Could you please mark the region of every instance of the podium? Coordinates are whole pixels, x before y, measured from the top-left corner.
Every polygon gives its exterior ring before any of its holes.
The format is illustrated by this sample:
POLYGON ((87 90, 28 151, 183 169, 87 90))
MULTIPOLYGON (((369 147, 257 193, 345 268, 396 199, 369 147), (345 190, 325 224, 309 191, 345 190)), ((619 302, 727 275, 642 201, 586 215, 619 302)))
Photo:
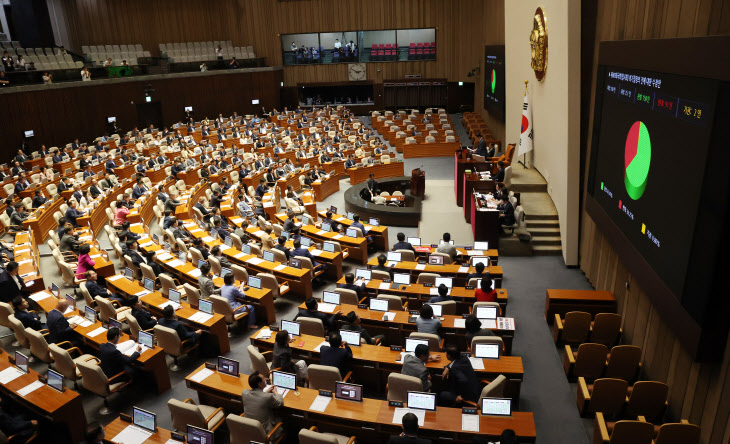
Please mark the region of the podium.
POLYGON ((425 172, 419 168, 412 170, 412 174, 410 184, 410 189, 411 195, 423 198, 425 193, 425 172))

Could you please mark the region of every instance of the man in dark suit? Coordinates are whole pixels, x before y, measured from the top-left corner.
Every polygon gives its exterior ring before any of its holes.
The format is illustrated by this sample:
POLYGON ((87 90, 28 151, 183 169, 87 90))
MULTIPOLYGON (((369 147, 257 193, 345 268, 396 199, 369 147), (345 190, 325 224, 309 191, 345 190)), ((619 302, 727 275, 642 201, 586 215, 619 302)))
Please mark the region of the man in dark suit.
POLYGON ((300 317, 307 317, 320 319, 326 331, 336 324, 335 323, 338 316, 342 314, 342 311, 340 310, 328 317, 325 313, 317 311, 318 303, 314 297, 310 297, 305 302, 306 309, 300 309, 294 320, 298 319, 300 317))
POLYGON ((99 348, 98 357, 100 361, 100 366, 105 375, 109 378, 120 375, 113 379, 114 383, 129 381, 134 376, 134 369, 130 366, 140 355, 143 347, 137 343, 135 351, 131 356, 124 355, 117 347, 120 337, 120 332, 118 328, 112 327, 106 333, 107 339, 106 343, 100 344, 99 348))
POLYGON ((90 187, 89 188, 89 194, 91 195, 92 199, 96 199, 101 193, 101 190, 98 185, 98 180, 97 182, 96 178, 92 178, 90 187))
POLYGON ((285 254, 286 259, 289 260, 290 258, 291 253, 289 249, 285 246, 287 239, 285 236, 280 236, 277 240, 277 245, 274 246, 274 249, 281 251, 285 254))
POLYGON ((28 188, 30 184, 26 178, 25 176, 25 172, 21 171, 19 175, 19 179, 16 183, 14 189, 15 195, 19 195, 21 191, 23 191, 28 188))
POLYGON ((204 216, 208 215, 211 211, 207 209, 204 204, 205 201, 203 197, 200 197, 198 203, 195 204, 195 208, 199 210, 203 215, 204 216))
POLYGON ((261 177, 259 184, 256 189, 255 192, 255 196, 259 198, 260 199, 268 192, 268 188, 266 185, 266 179, 262 178, 261 177))
POLYGON ((115 161, 113 157, 109 157, 105 164, 105 168, 107 173, 112 174, 114 173, 114 169, 118 166, 115 161))
POLYGON ((18 202, 13 205, 15 210, 10 217, 10 221, 11 225, 16 225, 22 227, 24 221, 28 218, 28 214, 25 212, 25 208, 22 203, 18 202))
POLYGON ((146 172, 147 168, 145 165, 144 161, 142 158, 138 158, 138 163, 136 167, 136 171, 143 174, 146 172))
POLYGON ((452 345, 446 348, 446 356, 451 361, 445 368, 442 377, 446 388, 440 392, 438 396, 440 405, 447 407, 461 406, 464 401, 468 401, 477 402, 480 393, 479 382, 476 374, 470 362, 469 358, 462 355, 456 346, 452 345))
POLYGON ((28 156, 24 153, 22 149, 18 149, 17 154, 15 157, 15 160, 21 164, 24 162, 29 160, 28 156))
POLYGON ((372 267, 372 270, 375 270, 382 271, 389 274, 391 280, 393 277, 393 272, 390 268, 385 266, 385 265, 387 261, 387 257, 386 255, 381 253, 377 257, 378 265, 372 267))
POLYGON ((131 311, 132 316, 136 319, 141 329, 144 330, 152 329, 157 323, 157 318, 153 316, 147 311, 144 309, 142 304, 138 297, 133 295, 129 298, 129 303, 132 308, 131 311))
POLYGON ((352 290, 356 292, 359 299, 362 292, 365 291, 366 285, 365 281, 359 285, 355 283, 355 276, 352 272, 345 273, 345 284, 338 284, 338 287, 341 288, 352 290))
POLYGON ((495 157, 496 151, 496 146, 492 144, 490 144, 486 151, 486 158, 495 157))
POLYGON ((77 218, 83 216, 83 212, 76 209, 77 204, 75 200, 70 200, 68 206, 68 208, 64 216, 66 220, 71 223, 74 228, 78 228, 80 227, 77 222, 77 218))
POLYGON ((514 208, 507 195, 502 196, 502 201, 503 213, 500 214, 500 225, 514 225, 515 223, 514 208))
POLYGON ((133 188, 132 193, 132 198, 135 200, 139 199, 140 197, 144 195, 147 190, 141 178, 138 178, 136 184, 133 188))
POLYGON ((158 321, 159 325, 172 329, 176 331, 181 341, 190 340, 192 344, 197 343, 202 332, 202 330, 191 331, 183 324, 176 320, 174 310, 171 305, 167 305, 163 310, 163 318, 158 321))
POLYGON ((329 334, 329 345, 323 345, 320 349, 320 365, 325 365, 335 367, 339 369, 341 375, 346 375, 351 368, 351 361, 353 356, 352 351, 348 344, 342 341, 341 335, 338 331, 334 331, 329 334))
POLYGON ((93 300, 97 295, 102 298, 116 300, 121 303, 125 303, 124 299, 118 295, 113 294, 113 293, 102 285, 97 282, 98 276, 94 270, 90 270, 85 272, 84 276, 86 280, 85 285, 88 292, 93 300))
POLYGON ((480 262, 475 265, 475 269, 476 273, 471 273, 467 275, 466 280, 467 286, 468 284, 469 280, 474 278, 481 279, 485 278, 490 279, 490 273, 488 272, 484 273, 485 267, 484 263, 480 262))
POLYGON ((417 437, 419 427, 417 416, 413 413, 408 412, 402 418, 402 424, 403 432, 397 436, 391 436, 388 441, 388 444, 430 444, 433 442, 429 439, 421 438, 417 437))
POLYGON ((75 335, 73 328, 77 325, 73 323, 69 323, 63 314, 68 308, 68 300, 65 298, 60 298, 55 308, 48 312, 47 317, 47 325, 49 332, 49 343, 58 343, 66 341, 71 342, 74 346, 81 347, 83 342, 75 335))
POLYGON ((405 241, 406 238, 404 232, 403 234, 402 232, 397 234, 397 238, 398 242, 393 246, 393 251, 400 250, 409 250, 415 253, 415 250, 413 246, 409 243, 405 241))
POLYGON ((18 262, 12 261, 7 263, 5 270, 0 273, 0 301, 10 304, 16 297, 21 296, 25 297, 27 293, 24 289, 25 289, 23 278, 18 275, 19 267, 18 262))
POLYGON ((493 180, 497 182, 504 182, 505 174, 505 169, 504 162, 499 160, 498 165, 498 171, 493 180))
POLYGON ((477 143, 477 147, 474 152, 474 154, 486 157, 487 155, 486 142, 481 134, 476 135, 479 139, 477 143))
POLYGON ((62 158, 60 150, 56 150, 53 156, 52 157, 52 162, 55 163, 53 164, 62 162, 62 158))
POLYGON ((16 296, 12 303, 14 311, 14 316, 22 323, 24 328, 30 328, 37 331, 43 329, 44 327, 41 322, 38 314, 27 311, 29 306, 27 300, 20 296, 16 296))
POLYGON ((34 208, 38 208, 42 205, 48 200, 41 192, 41 190, 35 190, 35 196, 33 196, 33 202, 31 203, 31 207, 34 208))

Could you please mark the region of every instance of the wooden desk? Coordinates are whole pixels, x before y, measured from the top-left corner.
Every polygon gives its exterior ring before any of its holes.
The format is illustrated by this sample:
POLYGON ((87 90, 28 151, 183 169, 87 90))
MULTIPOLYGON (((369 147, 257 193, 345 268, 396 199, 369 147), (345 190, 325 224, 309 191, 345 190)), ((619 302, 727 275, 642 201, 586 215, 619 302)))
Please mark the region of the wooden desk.
POLYGON ((499 247, 501 222, 500 219, 500 212, 496 209, 480 208, 480 205, 475 201, 475 197, 472 193, 471 198, 471 202, 469 210, 471 214, 470 219, 474 241, 488 242, 490 246, 499 247))
MULTIPOLYGON (((488 256, 492 265, 498 265, 499 254, 497 248, 491 248, 487 250, 470 250, 460 247, 456 247, 457 254, 457 258, 456 260, 466 264, 472 256, 488 256)), ((437 247, 436 244, 415 246, 416 256, 425 258, 432 253, 437 251, 437 247)))
MULTIPOLYGON (((394 266, 390 267, 394 272, 409 273, 416 277, 422 272, 436 273, 444 277, 450 276, 455 278, 454 286, 463 286, 466 284, 465 279, 468 274, 477 272, 474 267, 463 267, 457 264, 439 265, 419 264, 415 262, 402 261, 395 264, 394 266)), ((485 268, 485 271, 489 272, 496 288, 501 288, 503 273, 502 267, 493 265, 485 268)), ((373 258, 367 264, 369 269, 373 266, 378 265, 377 258, 373 258)))
POLYGON ((292 172, 286 176, 278 179, 276 183, 280 189, 282 198, 286 196, 288 186, 292 186, 295 191, 299 191, 301 188, 299 181, 299 177, 300 173, 292 172))
POLYGON ((131 163, 127 164, 116 168, 115 167, 114 172, 120 182, 126 179, 131 179, 136 173, 136 165, 131 163))
POLYGON ((159 170, 149 170, 149 169, 145 171, 145 176, 149 178, 153 185, 165 179, 166 177, 166 173, 164 168, 160 168, 159 170))
MULTIPOLYGON (((353 357, 352 361, 353 377, 360 383, 380 394, 385 394, 388 376, 392 372, 400 372, 403 365, 396 360, 400 358, 400 352, 393 351, 388 347, 362 344, 358 346, 351 346, 353 357)), ((513 356, 500 356, 500 359, 483 359, 484 369, 475 370, 478 377, 490 379, 502 374, 508 379, 505 396, 513 398, 515 403, 519 402, 519 392, 524 373, 521 357, 513 356)), ((316 349, 325 338, 307 335, 302 335, 290 344, 294 358, 303 359, 309 363, 319 363, 320 353, 316 349), (298 345, 303 342, 302 346, 298 345)), ((441 375, 445 366, 449 363, 445 352, 432 352, 431 354, 440 356, 442 360, 425 364, 432 376, 433 392, 438 392, 441 385, 441 375)), ((256 339, 258 332, 250 336, 251 344, 262 350, 268 351, 273 350, 275 335, 268 339, 256 339)))
POLYGON ((25 281, 26 285, 25 290, 31 293, 42 290, 46 288, 41 274, 38 247, 35 243, 35 239, 31 237, 29 232, 20 232, 15 235, 14 250, 14 261, 19 264, 19 276, 25 281))
POLYGON ((400 177, 404 176, 404 167, 403 162, 392 162, 388 164, 373 165, 365 167, 350 168, 346 170, 350 177, 350 185, 354 185, 365 181, 369 178, 369 174, 374 174, 375 179, 378 179, 392 177, 400 177))
POLYGON ((456 204, 461 207, 463 206, 463 193, 464 189, 463 176, 465 170, 478 171, 487 171, 491 169, 488 163, 466 158, 466 150, 458 150, 454 153, 455 163, 455 172, 454 177, 456 204))
MULTIPOLYGON (((61 427, 54 429, 56 433, 63 430, 60 435, 55 435, 52 442, 65 443, 76 443, 83 440, 87 424, 81 397, 77 392, 67 388, 61 393, 47 386, 40 387, 24 396, 18 394, 19 390, 34 382, 38 381, 38 373, 29 368, 29 372, 5 384, 0 384, 0 390, 4 397, 9 397, 34 414, 46 418, 61 427)), ((0 349, 0 371, 13 366, 8 360, 9 354, 0 349)), ((44 424, 42 419, 39 424, 41 440, 51 438, 43 435, 44 424)))
POLYGON ((459 150, 461 147, 461 143, 457 141, 453 142, 420 143, 410 144, 404 144, 403 149, 403 155, 404 159, 411 158, 434 157, 451 157, 454 153, 455 150, 459 150))
MULTIPOLYGON (((373 241, 378 248, 387 252, 390 249, 388 233, 388 226, 373 226, 366 223, 368 221, 361 221, 366 228, 369 228, 367 235, 372 236, 373 241)), ((348 228, 355 221, 345 218, 347 217, 340 214, 332 214, 332 219, 336 222, 348 228)), ((319 216, 323 218, 326 217, 327 210, 318 211, 319 216)))
POLYGON ((45 242, 49 231, 58 227, 53 215, 56 211, 60 211, 60 207, 64 202, 62 198, 58 198, 54 201, 48 202, 41 208, 35 210, 30 217, 23 222, 23 227, 32 230, 36 245, 39 245, 45 242))
POLYGON ((323 181, 319 180, 312 183, 312 187, 314 191, 316 201, 321 202, 334 193, 340 190, 339 181, 338 177, 331 176, 323 181))
MULTIPOLYGON (((401 431, 401 425, 392 423, 394 409, 388 406, 387 401, 363 397, 363 403, 332 399, 324 412, 316 412, 309 409, 317 394, 317 390, 300 387, 297 394, 290 392, 285 395, 283 408, 287 414, 286 426, 290 425, 295 428, 317 426, 328 431, 335 431, 348 436, 356 435, 359 442, 379 442, 401 431)), ((461 442, 470 442, 475 436, 486 437, 498 437, 506 427, 513 429, 522 440, 534 442, 536 437, 533 413, 526 412, 515 412, 509 417, 480 417, 480 432, 465 432, 461 430, 461 409, 438 407, 436 411, 426 413, 424 426, 420 427, 419 436, 461 442)), ((238 378, 216 372, 197 383, 191 378, 205 367, 201 366, 185 378, 187 387, 197 392, 200 403, 223 408, 231 412, 238 413, 242 411, 242 391, 248 388, 248 375, 242 373, 238 378)))
MULTIPOLYGON (((112 440, 128 426, 132 424, 123 421, 118 417, 105 426, 105 436, 104 443, 112 444, 116 444, 116 442, 112 440)), ((158 426, 156 432, 144 442, 148 444, 166 444, 171 438, 171 432, 158 426)), ((185 433, 183 430, 181 433, 185 433)))
POLYGON ((616 299, 610 291, 582 290, 547 289, 546 296, 545 313, 545 317, 548 323, 552 323, 555 313, 564 316, 567 312, 574 311, 582 311, 590 313, 594 316, 599 313, 616 313, 616 299))
POLYGON ((462 205, 465 219, 467 223, 471 223, 473 196, 473 192, 476 191, 484 194, 487 193, 492 193, 496 190, 496 186, 494 180, 481 180, 480 175, 473 173, 469 175, 464 174, 463 179, 464 185, 463 183, 464 192, 462 205))

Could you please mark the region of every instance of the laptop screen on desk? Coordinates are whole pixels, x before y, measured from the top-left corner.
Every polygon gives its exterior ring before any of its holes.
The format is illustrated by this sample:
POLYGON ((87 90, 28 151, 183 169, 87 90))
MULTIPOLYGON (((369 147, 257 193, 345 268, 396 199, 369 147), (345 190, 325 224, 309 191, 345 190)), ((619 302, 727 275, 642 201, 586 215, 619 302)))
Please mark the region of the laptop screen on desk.
POLYGON ((265 261, 274 262, 275 260, 274 253, 270 251, 264 251, 263 254, 263 258, 265 261))
POLYGON ((222 357, 218 357, 218 371, 222 373, 237 377, 239 376, 239 362, 235 360, 229 359, 222 357))
POLYGON ((358 234, 356 229, 354 228, 348 228, 346 231, 346 236, 355 238, 358 237, 358 234))
POLYGON ((154 335, 150 333, 143 331, 140 330, 139 333, 138 342, 148 348, 153 348, 153 341, 154 335))
POLYGON ((387 261, 401 262, 401 253, 397 252, 388 252, 387 255, 387 261))
POLYGON ((301 245, 305 247, 310 247, 312 242, 310 238, 305 237, 301 237, 300 240, 301 245))
POLYGON ((357 270, 356 268, 356 273, 355 277, 357 278, 361 278, 365 280, 371 280, 371 271, 367 269, 362 269, 358 268, 357 270))
POLYGON ((84 307, 85 312, 84 316, 86 320, 92 323, 96 323, 96 313, 94 309, 88 306, 84 307))
POLYGON ((323 245, 323 251, 331 253, 334 253, 335 251, 335 244, 334 244, 331 242, 324 242, 323 245))
POLYGON ((231 269, 223 267, 221 270, 220 277, 223 278, 228 274, 232 273, 231 272, 231 269))
POLYGON ((407 240, 407 242, 411 244, 413 246, 420 246, 421 244, 421 238, 419 237, 408 237, 407 240))
POLYGON ((249 276, 248 281, 248 285, 256 289, 261 289, 261 278, 252 276, 249 276))
POLYGON ((475 344, 474 354, 476 358, 499 359, 500 349, 499 344, 475 344))
POLYGON ((127 279, 132 280, 134 275, 134 274, 133 270, 129 268, 125 268, 125 274, 124 274, 127 279))
POLYGON ((340 305, 340 294, 335 292, 324 291, 322 300, 323 302, 332 304, 336 305, 340 305))
POLYGON ((423 344, 427 346, 429 345, 428 340, 416 339, 406 338, 405 342, 405 346, 406 352, 415 352, 416 346, 420 344, 423 344))
POLYGON ((282 372, 276 371, 272 371, 272 385, 282 388, 290 390, 296 390, 296 375, 291 373, 282 372))
POLYGON ((428 257, 428 261, 429 265, 444 265, 444 257, 439 255, 431 255, 428 257))
POLYGON ((418 409, 430 411, 436 411, 436 393, 414 392, 409 391, 407 394, 407 404, 408 408, 413 409, 418 409))
POLYGON ((380 225, 379 220, 378 218, 369 218, 369 224, 376 227, 380 225))
POLYGON ((207 314, 212 314, 213 312, 212 302, 208 300, 204 300, 202 299, 198 301, 198 305, 199 311, 200 311, 207 314))
POLYGON ((432 308, 434 316, 439 317, 443 316, 442 315, 442 312, 443 306, 438 304, 426 304, 428 305, 432 308))
POLYGON ((170 289, 168 293, 168 299, 174 302, 179 304, 181 300, 181 293, 176 290, 170 289))
POLYGON ((251 249, 250 245, 244 244, 242 247, 241 251, 246 254, 251 254, 251 249))
POLYGON ((210 431, 190 425, 187 425, 187 444, 213 444, 214 432, 210 431))
POLYGON ((203 259, 199 259, 197 265, 198 268, 200 268, 207 262, 203 259))
POLYGON ((340 399, 358 402, 362 402, 362 385, 346 383, 345 382, 337 381, 335 384, 335 398, 340 399))
POLYGON ((371 298, 369 302, 370 302, 369 308, 372 310, 379 311, 387 312, 389 304, 388 305, 388 300, 384 299, 371 298))
POLYGON ((490 260, 488 257, 484 256, 475 256, 471 258, 471 266, 475 266, 479 263, 483 263, 485 267, 489 267, 491 265, 490 260))
POLYGON ((14 356, 15 358, 15 364, 17 368, 26 373, 28 373, 28 357, 21 353, 17 351, 16 351, 14 356))
POLYGON ((480 400, 481 408, 481 415, 506 416, 511 416, 511 399, 507 398, 489 398, 485 397, 480 400))
POLYGON ((497 307, 493 306, 477 306, 475 312, 476 317, 479 319, 497 319, 497 307))
POLYGON ((394 273, 393 278, 393 282, 404 285, 410 285, 410 275, 405 273, 394 273))
POLYGON ((321 228, 322 230, 327 232, 331 231, 331 227, 329 223, 322 223, 321 228))
POLYGON ((474 242, 473 249, 476 250, 488 250, 488 242, 474 242))
POLYGON ((154 291, 154 281, 148 278, 144 278, 144 288, 149 291, 154 291))
POLYGON ((64 388, 63 376, 59 373, 55 371, 49 369, 47 375, 47 385, 52 388, 60 392, 63 392, 64 388))
POLYGON ((301 269, 302 267, 302 263, 301 259, 295 258, 291 258, 289 261, 289 266, 293 268, 301 269))
POLYGON ((58 298, 60 294, 59 287, 54 283, 52 283, 51 287, 51 291, 54 295, 54 296, 58 298))
POLYGON ((140 427, 149 431, 154 432, 156 431, 156 414, 148 411, 133 407, 133 422, 135 426, 140 427))
POLYGON ((356 346, 360 346, 361 344, 360 340, 361 336, 360 332, 351 331, 347 330, 341 330, 339 331, 343 341, 347 342, 348 345, 356 346))
POLYGON ((282 330, 286 330, 289 334, 295 336, 299 336, 300 334, 300 323, 295 321, 290 321, 282 320, 281 323, 281 328, 282 330))
POLYGON ((116 328, 120 330, 121 333, 122 327, 122 323, 119 321, 115 319, 111 318, 109 318, 109 328, 116 328))
POLYGON ((452 278, 438 277, 439 278, 435 278, 435 280, 434 287, 438 288, 441 284, 444 284, 447 288, 451 289, 453 286, 453 280, 452 278))

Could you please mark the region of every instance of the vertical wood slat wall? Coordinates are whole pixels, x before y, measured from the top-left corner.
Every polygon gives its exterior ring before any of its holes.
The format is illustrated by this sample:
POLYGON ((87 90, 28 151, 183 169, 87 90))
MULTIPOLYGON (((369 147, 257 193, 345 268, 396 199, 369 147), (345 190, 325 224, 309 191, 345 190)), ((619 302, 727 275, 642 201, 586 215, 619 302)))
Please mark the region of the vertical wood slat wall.
MULTIPOLYGON (((582 213, 580 267, 597 290, 612 290, 618 301, 618 311, 624 315, 624 342, 642 347, 644 370, 649 378, 666 382, 670 386, 669 399, 671 413, 675 419, 686 419, 702 427, 702 444, 728 443, 730 438, 730 345, 717 352, 723 354, 719 364, 696 364, 676 339, 682 333, 669 328, 655 311, 648 297, 624 266, 619 257, 587 213, 582 213)), ((730 0, 599 0, 593 76, 594 80, 598 58, 598 45, 601 41, 724 35, 730 34, 730 0)), ((592 96, 591 101, 591 121, 594 100, 592 96)))

